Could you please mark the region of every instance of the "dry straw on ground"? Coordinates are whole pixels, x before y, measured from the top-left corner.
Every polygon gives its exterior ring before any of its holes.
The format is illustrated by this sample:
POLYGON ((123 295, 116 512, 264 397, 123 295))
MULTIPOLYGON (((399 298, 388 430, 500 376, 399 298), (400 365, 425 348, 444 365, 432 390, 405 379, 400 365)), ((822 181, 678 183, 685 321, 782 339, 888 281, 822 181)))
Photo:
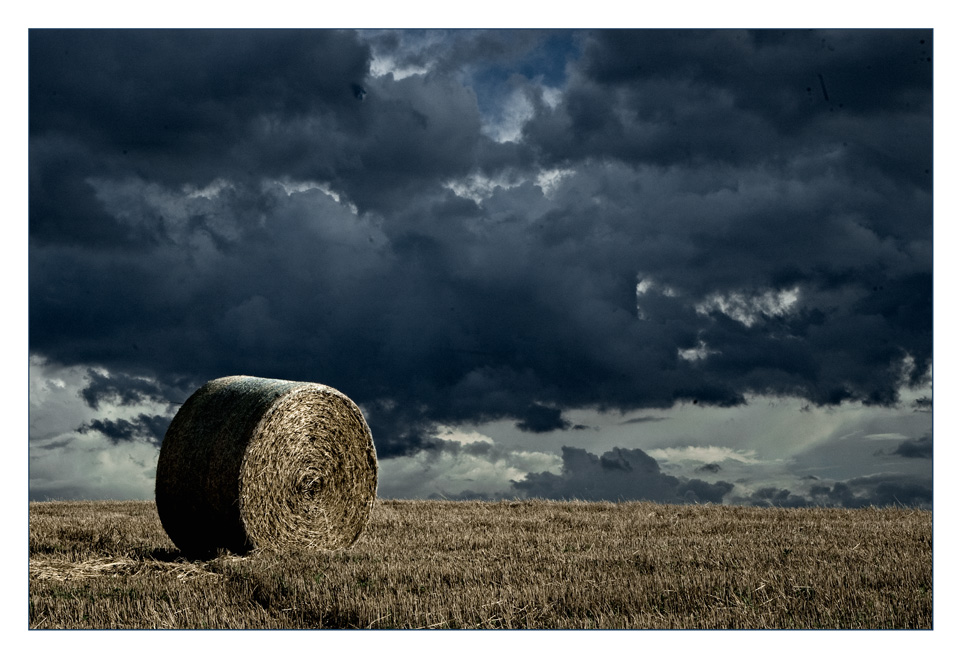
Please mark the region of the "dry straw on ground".
MULTIPOLYGON (((94 558, 80 561, 59 560, 42 557, 31 557, 29 564, 29 577, 31 581, 40 582, 46 581, 67 582, 75 582, 91 579, 101 580, 107 577, 134 577, 154 574, 183 581, 204 578, 221 578, 220 574, 208 569, 209 562, 164 561, 123 556, 94 558)), ((236 561, 245 560, 245 557, 227 555, 214 559, 221 565, 236 561)))
POLYGON ((159 457, 156 484, 156 503, 161 522, 173 542, 188 556, 206 556, 223 549, 240 553, 255 548, 304 548, 331 549, 349 546, 359 537, 368 520, 376 497, 377 463, 372 436, 360 410, 348 397, 333 388, 318 384, 236 376, 209 381, 186 401, 169 426, 159 457))

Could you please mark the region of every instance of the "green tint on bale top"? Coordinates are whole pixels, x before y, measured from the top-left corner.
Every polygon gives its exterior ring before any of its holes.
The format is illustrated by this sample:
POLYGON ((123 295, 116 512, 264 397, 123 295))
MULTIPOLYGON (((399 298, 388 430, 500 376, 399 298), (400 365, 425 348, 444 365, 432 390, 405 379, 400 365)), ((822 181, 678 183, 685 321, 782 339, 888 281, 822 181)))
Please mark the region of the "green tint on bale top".
POLYGON ((345 394, 325 385, 233 375, 208 382, 183 404, 167 431, 159 456, 156 481, 156 504, 161 521, 171 540, 188 556, 210 556, 222 549, 240 553, 256 548, 295 548, 334 549, 352 545, 364 529, 376 498, 377 460, 370 430, 359 408, 345 394))

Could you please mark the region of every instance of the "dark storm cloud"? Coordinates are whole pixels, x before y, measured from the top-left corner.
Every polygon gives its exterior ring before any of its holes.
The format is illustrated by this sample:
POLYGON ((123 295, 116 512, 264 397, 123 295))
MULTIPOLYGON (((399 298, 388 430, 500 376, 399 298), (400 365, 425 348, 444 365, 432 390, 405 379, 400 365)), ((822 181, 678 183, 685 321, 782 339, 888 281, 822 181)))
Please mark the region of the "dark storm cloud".
POLYGON ((610 500, 647 500, 659 502, 721 502, 724 495, 733 490, 733 484, 722 481, 710 483, 697 479, 681 479, 662 473, 657 462, 642 450, 614 448, 599 457, 583 449, 562 447, 563 466, 561 476, 549 472, 528 473, 523 480, 512 482, 512 488, 527 497, 555 499, 610 500))
POLYGON ((389 56, 400 69, 430 69, 434 74, 449 75, 461 75, 471 79, 471 86, 476 88, 500 85, 515 72, 530 78, 543 77, 551 86, 563 83, 565 64, 578 48, 569 31, 521 30, 458 30, 405 30, 403 34, 396 31, 371 31, 364 34, 374 51, 389 56))
POLYGON ((894 506, 931 507, 933 500, 932 480, 909 475, 877 474, 828 484, 821 483, 809 486, 807 491, 798 494, 783 488, 768 487, 759 489, 746 498, 740 498, 733 503, 761 506, 790 507, 809 507, 813 506, 854 508, 872 506, 894 506))
POLYGON ((562 417, 561 410, 537 404, 533 404, 527 408, 523 419, 516 424, 519 429, 528 432, 540 433, 568 429, 572 424, 562 417))
POLYGON ((165 386, 155 380, 141 377, 134 377, 124 374, 105 374, 89 368, 86 375, 88 383, 79 393, 89 407, 97 411, 104 401, 126 406, 149 401, 162 403, 171 406, 180 404, 184 400, 170 400, 169 395, 179 396, 183 393, 175 388, 165 386))
MULTIPOLYGON (((378 400, 365 406, 365 417, 376 440, 376 450, 380 458, 387 458, 404 455, 411 455, 425 449, 435 451, 439 449, 439 442, 434 436, 437 425, 416 410, 411 410, 409 406, 392 401, 386 402, 378 400)), ((356 398, 356 394, 351 395, 356 398)))
POLYGON ((334 163, 350 157, 350 136, 359 129, 351 84, 365 76, 369 53, 351 34, 336 32, 234 30, 34 30, 30 31, 30 239, 91 245, 102 251, 112 243, 126 243, 125 248, 149 246, 97 201, 89 184, 89 177, 138 178, 175 187, 187 184, 203 187, 219 176, 237 180, 334 170, 334 163))
POLYGON ((162 443, 165 434, 172 419, 172 415, 154 415, 140 414, 132 419, 95 419, 78 428, 78 432, 85 433, 92 431, 100 432, 114 444, 124 441, 144 439, 158 446, 162 443))
POLYGON ((606 30, 593 33, 585 41, 584 58, 562 104, 530 129, 542 149, 560 158, 615 155, 633 161, 685 164, 700 161, 743 163, 782 156, 850 137, 854 148, 872 153, 877 165, 915 166, 901 173, 924 185, 926 169, 930 167, 931 124, 915 121, 914 113, 932 111, 932 31, 886 30, 820 31, 668 30, 606 30), (911 123, 896 134, 883 135, 874 119, 886 113, 906 114, 911 123), (820 79, 833 88, 831 103, 821 94, 820 79), (872 130, 873 143, 861 143, 859 131, 872 130), (905 139, 907 129, 915 139, 905 139))
POLYGON ((907 506, 932 506, 932 479, 922 479, 917 477, 882 474, 855 478, 829 486, 813 486, 810 490, 810 495, 815 505, 831 505, 847 507, 882 506, 902 505, 907 506))
MULTIPOLYGON (((931 31, 781 32, 696 31, 510 32, 443 35, 426 50, 407 47, 390 32, 369 37, 342 31, 34 31, 30 32, 30 350, 60 363, 106 367, 111 380, 92 379, 84 397, 92 407, 109 397, 128 404, 141 396, 176 404, 205 380, 231 373, 319 381, 342 390, 364 407, 383 458, 431 448, 437 424, 511 419, 533 433, 570 428, 564 412, 577 406, 622 411, 696 399, 703 405, 740 405, 750 393, 798 395, 820 406, 855 400, 876 405, 894 404, 900 384, 925 380, 932 354, 931 31), (515 88, 527 92, 532 112, 517 143, 496 143, 481 130, 515 88), (373 50, 437 67, 402 79, 371 75, 373 50), (506 182, 479 201, 456 195, 454 183, 482 174, 506 182), (535 183, 539 173, 564 168, 551 194, 535 183), (554 102, 541 83, 561 89, 554 102)), ((542 487, 569 489, 548 478, 542 487)))
POLYGON ((257 126, 271 120, 351 114, 355 102, 351 87, 366 75, 369 53, 352 34, 337 31, 265 30, 32 30, 30 34, 30 131, 34 137, 53 134, 75 139, 97 150, 114 169, 149 168, 144 174, 170 176, 178 183, 188 176, 200 177, 221 175, 233 156, 257 156, 257 161, 234 163, 234 167, 270 165, 261 154, 230 153, 237 141, 254 137, 257 126), (187 151, 199 159, 192 162, 181 161, 187 151))
POLYGON ((932 436, 927 436, 913 440, 909 439, 902 442, 892 451, 892 454, 908 458, 923 458, 932 459, 933 455, 933 445, 932 436))
MULTIPOLYGON (((739 503, 758 506, 777 507, 809 507, 814 505, 811 500, 796 494, 785 488, 765 487, 757 490, 751 494, 747 501, 740 501, 739 503)), ((820 486, 812 489, 820 489, 831 490, 820 486)))

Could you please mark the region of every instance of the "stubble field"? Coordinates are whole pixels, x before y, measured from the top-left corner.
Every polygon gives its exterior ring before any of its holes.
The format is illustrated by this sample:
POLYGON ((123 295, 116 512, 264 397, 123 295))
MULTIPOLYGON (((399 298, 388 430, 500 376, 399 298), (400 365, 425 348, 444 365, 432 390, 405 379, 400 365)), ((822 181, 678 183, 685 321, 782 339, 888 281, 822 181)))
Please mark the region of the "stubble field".
POLYGON ((352 548, 327 553, 261 551, 245 556, 225 554, 208 561, 186 561, 164 533, 153 502, 30 502, 29 581, 29 627, 52 629, 188 628, 227 629, 367 628, 686 629, 923 629, 932 627, 932 513, 915 509, 787 509, 714 506, 677 506, 640 502, 610 503, 528 501, 481 502, 378 501, 367 530, 352 548))

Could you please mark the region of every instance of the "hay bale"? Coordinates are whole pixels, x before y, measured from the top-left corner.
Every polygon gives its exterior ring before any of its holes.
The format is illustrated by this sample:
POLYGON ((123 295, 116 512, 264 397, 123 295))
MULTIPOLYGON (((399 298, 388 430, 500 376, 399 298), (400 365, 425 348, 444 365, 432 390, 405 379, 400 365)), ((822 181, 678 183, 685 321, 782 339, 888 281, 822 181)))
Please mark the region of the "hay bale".
POLYGON ((169 538, 188 556, 211 556, 222 548, 239 554, 257 547, 333 549, 349 546, 357 540, 370 516, 376 496, 377 460, 371 432, 358 407, 343 393, 325 385, 241 376, 231 376, 207 382, 182 405, 165 435, 158 462, 155 493, 158 513, 169 538))

